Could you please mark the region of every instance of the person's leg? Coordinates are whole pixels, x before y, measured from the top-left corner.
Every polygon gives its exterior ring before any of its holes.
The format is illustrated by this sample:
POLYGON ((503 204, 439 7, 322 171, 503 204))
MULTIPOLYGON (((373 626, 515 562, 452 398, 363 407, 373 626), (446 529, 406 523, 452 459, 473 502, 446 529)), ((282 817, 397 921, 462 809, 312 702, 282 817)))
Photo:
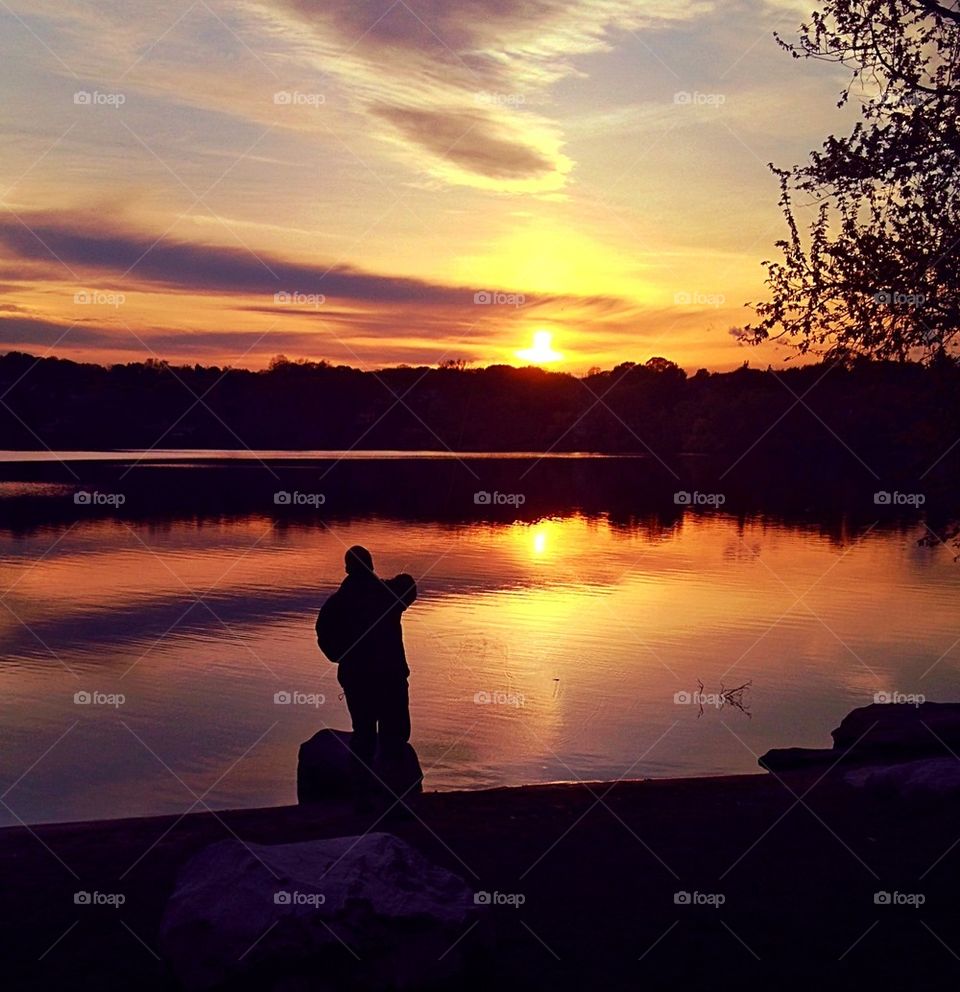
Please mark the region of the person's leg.
POLYGON ((404 745, 409 742, 411 730, 408 683, 406 677, 383 685, 380 688, 378 704, 379 746, 384 758, 395 758, 403 751, 404 745))
POLYGON ((345 698, 352 723, 351 746, 354 768, 354 788, 358 793, 369 791, 372 766, 377 742, 376 701, 369 692, 357 689, 345 690, 345 698))
POLYGON ((384 685, 382 692, 379 724, 380 774, 392 798, 390 816, 399 817, 411 815, 409 805, 420 788, 422 776, 414 753, 408 744, 411 730, 408 685, 406 677, 384 685))

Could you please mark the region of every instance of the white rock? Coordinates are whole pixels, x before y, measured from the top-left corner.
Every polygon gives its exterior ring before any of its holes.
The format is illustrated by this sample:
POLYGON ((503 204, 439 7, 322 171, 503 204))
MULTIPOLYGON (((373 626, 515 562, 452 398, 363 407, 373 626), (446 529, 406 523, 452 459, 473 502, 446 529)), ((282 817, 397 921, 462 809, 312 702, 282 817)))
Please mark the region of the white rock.
POLYGON ((872 766, 849 772, 843 777, 847 783, 874 793, 894 795, 903 799, 945 799, 960 795, 960 760, 951 757, 925 759, 882 766, 872 766))
POLYGON ((267 990, 309 974, 311 989, 417 989, 457 976, 484 928, 476 927, 468 938, 453 946, 483 914, 464 880, 429 861, 410 845, 389 833, 370 834, 272 846, 229 840, 214 844, 195 855, 182 869, 161 923, 160 946, 178 979, 189 989, 206 989, 241 978, 267 990))

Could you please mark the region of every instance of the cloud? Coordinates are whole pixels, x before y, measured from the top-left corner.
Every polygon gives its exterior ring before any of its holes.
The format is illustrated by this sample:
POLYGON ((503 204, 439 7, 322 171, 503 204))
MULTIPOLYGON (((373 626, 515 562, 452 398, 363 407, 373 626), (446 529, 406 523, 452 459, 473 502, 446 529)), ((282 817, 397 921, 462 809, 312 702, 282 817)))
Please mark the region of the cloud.
MULTIPOLYGON (((448 183, 501 191, 546 193, 562 189, 574 165, 564 152, 564 135, 551 88, 561 80, 585 74, 583 57, 611 50, 627 32, 662 32, 714 9, 714 0, 424 0, 245 0, 240 4, 214 0, 188 8, 158 37, 145 3, 64 6, 51 0, 10 0, 13 6, 43 24, 57 59, 54 69, 84 80, 88 88, 112 86, 189 106, 211 109, 247 121, 306 132, 320 142, 341 129, 347 135, 365 117, 364 135, 383 140, 416 172, 448 183), (274 106, 273 95, 284 90, 325 99, 323 106, 274 106), (237 72, 239 58, 250 71, 237 72)), ((129 95, 128 110, 138 102, 129 95)))
POLYGON ((71 345, 85 346, 95 348, 116 348, 119 336, 116 331, 82 325, 61 324, 46 319, 0 317, 0 347, 37 349, 38 348, 51 348, 60 343, 64 349, 71 345))
POLYGON ((348 265, 327 266, 284 259, 265 252, 254 252, 240 248, 159 238, 155 234, 108 228, 100 221, 85 215, 62 216, 40 213, 24 216, 23 223, 9 217, 0 218, 0 244, 8 256, 7 274, 12 277, 11 258, 27 263, 26 272, 33 276, 36 262, 47 262, 93 278, 113 278, 127 285, 153 285, 181 290, 228 294, 321 293, 334 299, 383 303, 460 304, 472 301, 473 290, 409 278, 368 273, 348 265))
POLYGON ((562 153, 561 129, 549 115, 551 85, 579 72, 576 57, 610 49, 615 33, 653 26, 662 28, 713 6, 703 0, 594 0, 588 5, 574 0, 401 0, 261 0, 259 7, 266 17, 276 18, 284 35, 294 26, 304 38, 298 54, 341 85, 344 94, 376 122, 388 124, 385 137, 404 146, 417 164, 449 182, 514 191, 546 191, 560 189, 573 163, 562 153))
MULTIPOLYGON (((45 277, 63 281, 64 275, 95 282, 98 288, 226 295, 237 297, 238 308, 289 315, 306 314, 349 321, 359 307, 368 306, 384 312, 385 308, 409 306, 421 313, 434 309, 436 316, 471 310, 470 322, 476 321, 475 294, 489 286, 459 286, 413 278, 368 272, 349 265, 299 261, 243 248, 160 237, 153 233, 106 226, 100 218, 84 213, 69 214, 38 212, 18 219, 0 216, 0 252, 4 273, 11 278, 37 278, 39 265, 46 264, 45 277), (300 295, 314 294, 325 297, 320 311, 300 295), (251 305, 249 299, 259 293, 269 298, 261 305, 251 305), (291 294, 278 303, 276 293, 291 294)), ((612 295, 582 296, 526 293, 521 304, 529 310, 568 307, 573 311, 603 315, 626 312, 635 305, 612 295)))
POLYGON ((38 212, 16 219, 0 215, 0 269, 14 279, 26 272, 33 278, 21 288, 30 309, 17 313, 21 300, 10 301, 0 313, 0 346, 36 352, 45 349, 112 360, 158 356, 176 361, 197 359, 257 365, 278 352, 373 368, 395 363, 432 363, 451 356, 484 362, 496 360, 527 337, 531 322, 544 323, 570 334, 627 331, 642 314, 635 302, 611 295, 519 294, 519 305, 478 305, 475 295, 491 286, 461 286, 280 257, 229 246, 156 237, 155 232, 109 226, 91 213, 38 212), (74 299, 80 288, 123 294, 117 306, 81 306, 74 299))
POLYGON ((349 50, 408 52, 422 56, 435 78, 446 79, 451 67, 478 80, 481 75, 503 81, 509 78, 552 82, 572 71, 565 57, 608 49, 612 31, 659 26, 686 19, 713 6, 703 0, 591 0, 586 4, 581 0, 462 0, 456 3, 443 0, 274 0, 264 5, 297 14, 304 25, 321 37, 335 36, 341 47, 349 46, 349 50))
POLYGON ((268 358, 281 352, 355 366, 380 367, 396 363, 422 364, 436 362, 451 356, 476 360, 485 354, 485 337, 465 342, 452 350, 443 338, 392 338, 389 342, 390 359, 386 362, 383 352, 383 335, 376 329, 351 329, 350 335, 337 336, 318 330, 284 330, 275 328, 266 333, 211 330, 192 332, 161 329, 145 329, 134 332, 124 326, 110 327, 87 324, 58 323, 51 320, 0 316, 0 351, 19 350, 34 354, 44 353, 56 348, 57 354, 68 350, 71 357, 92 356, 98 361, 144 360, 155 356, 176 362, 201 360, 221 364, 235 364, 246 367, 263 365, 268 358))
POLYGON ((529 179, 548 175, 559 167, 559 160, 533 148, 514 141, 508 131, 478 112, 462 111, 455 113, 433 110, 420 110, 384 105, 375 105, 370 108, 373 115, 392 124, 402 137, 433 155, 448 159, 451 163, 467 172, 494 179, 529 179))

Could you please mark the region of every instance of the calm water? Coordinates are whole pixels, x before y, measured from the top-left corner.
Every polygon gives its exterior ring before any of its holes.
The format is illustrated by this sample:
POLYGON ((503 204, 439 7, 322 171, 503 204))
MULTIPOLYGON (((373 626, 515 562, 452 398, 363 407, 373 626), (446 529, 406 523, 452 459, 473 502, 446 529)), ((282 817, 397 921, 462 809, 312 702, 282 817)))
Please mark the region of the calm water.
POLYGON ((922 526, 861 532, 839 539, 815 527, 790 527, 762 519, 688 513, 669 523, 626 523, 574 512, 534 522, 436 523, 388 519, 283 522, 262 513, 215 522, 174 519, 155 524, 101 517, 0 535, 2 752, 3 823, 184 812, 201 796, 214 808, 294 803, 297 745, 322 726, 349 726, 333 667, 318 654, 312 633, 316 610, 340 578, 343 548, 356 542, 373 548, 380 572, 410 571, 419 579, 421 596, 406 618, 414 735, 429 789, 475 788, 548 781, 757 771, 756 754, 780 745, 824 745, 845 711, 873 701, 875 691, 922 693, 929 699, 956 698, 960 629, 960 569, 948 550, 917 547, 922 526), (750 716, 739 710, 675 702, 675 694, 695 691, 700 680, 708 694, 752 681, 744 697, 750 716), (274 703, 278 691, 326 697, 321 705, 274 703), (74 703, 77 692, 123 695, 120 705, 74 703))

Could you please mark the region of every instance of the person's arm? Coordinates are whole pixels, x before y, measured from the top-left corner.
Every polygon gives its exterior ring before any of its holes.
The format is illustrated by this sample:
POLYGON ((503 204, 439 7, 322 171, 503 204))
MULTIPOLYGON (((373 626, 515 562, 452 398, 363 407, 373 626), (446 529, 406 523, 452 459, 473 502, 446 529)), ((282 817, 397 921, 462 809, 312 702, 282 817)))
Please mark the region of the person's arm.
POLYGON ((387 586, 397 599, 401 610, 405 610, 417 599, 417 586, 413 576, 407 573, 401 573, 385 582, 387 586))

